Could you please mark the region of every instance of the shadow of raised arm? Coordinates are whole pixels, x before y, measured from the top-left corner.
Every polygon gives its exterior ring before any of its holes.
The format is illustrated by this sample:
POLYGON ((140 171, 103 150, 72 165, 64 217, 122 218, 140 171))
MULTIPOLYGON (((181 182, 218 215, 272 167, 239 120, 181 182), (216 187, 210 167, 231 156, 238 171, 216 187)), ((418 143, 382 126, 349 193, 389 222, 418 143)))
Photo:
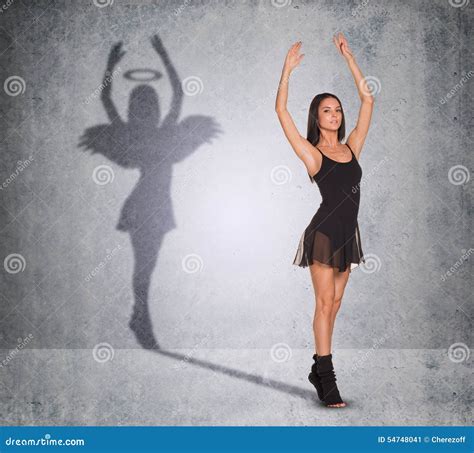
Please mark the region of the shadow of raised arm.
POLYGON ((179 117, 181 109, 183 96, 183 91, 181 86, 181 82, 174 66, 171 61, 165 48, 157 33, 151 39, 151 43, 158 54, 161 58, 164 64, 170 80, 173 91, 173 95, 169 113, 167 115, 163 121, 164 124, 171 124, 176 123, 179 117))
POLYGON ((104 75, 103 84, 104 87, 101 95, 101 99, 105 109, 108 117, 111 123, 117 120, 122 121, 116 108, 111 98, 111 94, 113 73, 114 68, 121 59, 126 52, 121 50, 122 42, 117 42, 112 48, 110 52, 106 70, 104 75))

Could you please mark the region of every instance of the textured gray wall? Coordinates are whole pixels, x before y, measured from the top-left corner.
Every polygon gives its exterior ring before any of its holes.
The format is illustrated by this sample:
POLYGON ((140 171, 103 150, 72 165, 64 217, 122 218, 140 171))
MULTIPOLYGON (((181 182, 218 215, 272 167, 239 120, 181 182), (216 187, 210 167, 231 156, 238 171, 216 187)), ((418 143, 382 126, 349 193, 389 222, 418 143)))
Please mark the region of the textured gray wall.
POLYGON ((2 270, 0 335, 3 349, 14 348, 20 339, 29 336, 28 348, 91 348, 104 341, 118 348, 140 348, 128 324, 135 299, 148 300, 153 333, 162 348, 269 348, 278 343, 311 350, 314 298, 309 271, 291 265, 301 233, 320 204, 320 195, 286 141, 274 112, 274 98, 285 53, 293 41, 302 40, 306 57, 291 79, 289 109, 303 134, 310 100, 320 91, 335 92, 343 102, 349 132, 355 125, 360 101, 351 74, 331 41, 333 32, 343 30, 365 76, 370 76, 377 94, 373 122, 360 159, 364 175, 359 223, 368 266, 352 271, 336 326, 333 348, 448 348, 454 343, 472 344, 472 237, 470 233, 472 204, 473 59, 467 36, 473 20, 473 5, 458 7, 447 1, 315 2, 137 2, 117 0, 103 9, 92 2, 15 1, 0 14, 2 179, 1 196, 2 270), (171 111, 172 91, 167 71, 150 38, 158 33, 185 91, 178 119, 160 130, 154 120, 154 95, 158 96, 161 120, 171 111), (121 119, 110 121, 99 94, 110 51, 121 40, 125 52, 112 79, 111 98, 121 119), (149 81, 129 80, 127 72, 138 68, 161 72, 162 77, 149 81), (118 229, 119 219, 135 229, 132 233, 118 229))

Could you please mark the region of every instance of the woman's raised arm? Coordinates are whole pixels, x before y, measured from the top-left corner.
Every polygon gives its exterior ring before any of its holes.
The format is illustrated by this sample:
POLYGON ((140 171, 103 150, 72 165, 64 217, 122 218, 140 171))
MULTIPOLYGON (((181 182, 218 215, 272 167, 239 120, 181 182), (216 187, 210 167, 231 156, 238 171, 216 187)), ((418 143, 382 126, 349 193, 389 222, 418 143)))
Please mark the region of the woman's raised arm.
POLYGON ((277 93, 275 108, 279 120, 285 135, 296 154, 304 163, 308 172, 311 176, 318 172, 321 165, 322 158, 320 153, 314 153, 314 147, 309 141, 300 134, 290 114, 287 109, 288 89, 290 75, 294 68, 296 68, 303 58, 304 54, 298 55, 302 44, 300 41, 292 45, 287 54, 283 68, 277 93))
POLYGON ((362 74, 349 47, 346 39, 342 33, 334 36, 334 42, 340 53, 345 58, 356 84, 361 102, 357 123, 355 127, 347 138, 347 142, 358 159, 362 150, 362 147, 368 133, 374 106, 374 98, 370 91, 366 80, 362 74))

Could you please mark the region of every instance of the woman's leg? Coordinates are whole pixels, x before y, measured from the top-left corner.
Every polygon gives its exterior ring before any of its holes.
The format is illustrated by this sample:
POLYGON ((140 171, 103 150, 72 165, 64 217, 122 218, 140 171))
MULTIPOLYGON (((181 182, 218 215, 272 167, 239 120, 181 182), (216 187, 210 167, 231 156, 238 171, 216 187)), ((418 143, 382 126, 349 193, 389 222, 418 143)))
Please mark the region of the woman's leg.
POLYGON ((340 272, 336 269, 334 269, 335 298, 332 312, 331 317, 330 343, 330 350, 332 343, 332 338, 336 316, 340 308, 346 285, 350 274, 349 267, 345 272, 340 272))
POLYGON ((313 321, 313 329, 315 344, 315 352, 319 355, 326 355, 330 353, 332 321, 335 297, 335 281, 333 267, 316 262, 309 266, 315 294, 315 313, 313 321))
MULTIPOLYGON (((320 356, 326 356, 331 353, 331 340, 335 317, 340 306, 345 285, 348 275, 348 271, 341 273, 329 266, 316 262, 309 266, 315 293, 316 306, 313 324, 313 329, 315 341, 315 347, 316 353, 320 356), (336 297, 339 302, 336 307, 336 297)), ((343 407, 347 404, 343 402, 327 405, 330 407, 343 407)))

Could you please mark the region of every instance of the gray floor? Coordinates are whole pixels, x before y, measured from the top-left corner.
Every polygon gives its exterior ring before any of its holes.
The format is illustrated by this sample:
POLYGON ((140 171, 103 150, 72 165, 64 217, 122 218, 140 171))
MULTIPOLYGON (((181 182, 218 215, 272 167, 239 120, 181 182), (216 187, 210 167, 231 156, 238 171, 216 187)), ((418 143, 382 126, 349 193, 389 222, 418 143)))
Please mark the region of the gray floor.
POLYGON ((11 425, 235 425, 472 425, 472 373, 469 360, 459 363, 450 361, 445 350, 333 350, 335 368, 341 394, 349 405, 343 409, 326 409, 317 402, 315 392, 306 379, 311 362, 311 350, 288 350, 286 355, 276 356, 266 349, 237 350, 233 349, 181 350, 154 352, 136 349, 106 351, 95 356, 92 350, 45 350, 23 349, 12 355, 10 351, 2 351, 2 357, 10 357, 0 368, 1 384, 1 424, 11 425))

